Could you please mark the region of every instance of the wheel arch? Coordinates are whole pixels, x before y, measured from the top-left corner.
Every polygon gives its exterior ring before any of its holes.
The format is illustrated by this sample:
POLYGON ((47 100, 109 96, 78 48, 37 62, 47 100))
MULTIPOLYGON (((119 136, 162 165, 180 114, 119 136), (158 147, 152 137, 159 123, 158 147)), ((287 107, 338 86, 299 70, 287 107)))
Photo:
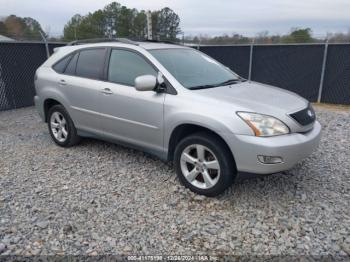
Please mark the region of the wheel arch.
POLYGON ((46 99, 45 99, 43 103, 44 111, 44 121, 46 122, 48 121, 47 117, 48 119, 48 113, 51 107, 53 107, 55 105, 62 105, 63 107, 63 104, 59 101, 56 99, 52 98, 48 98, 46 99))
POLYGON ((174 158, 174 154, 176 146, 178 143, 180 141, 184 138, 192 134, 202 132, 213 135, 220 139, 224 144, 227 148, 230 153, 230 156, 234 162, 234 163, 236 167, 236 164, 234 156, 231 150, 223 137, 219 134, 210 128, 201 125, 190 123, 185 123, 179 125, 175 127, 171 133, 170 138, 168 144, 168 152, 167 157, 168 161, 172 161, 174 158))

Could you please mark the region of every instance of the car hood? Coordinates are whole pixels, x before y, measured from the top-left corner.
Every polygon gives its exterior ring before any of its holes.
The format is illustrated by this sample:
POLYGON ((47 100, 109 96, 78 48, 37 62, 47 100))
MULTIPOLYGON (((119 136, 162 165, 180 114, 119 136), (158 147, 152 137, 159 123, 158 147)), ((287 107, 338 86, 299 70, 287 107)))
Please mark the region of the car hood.
POLYGON ((275 87, 259 83, 246 81, 228 86, 222 86, 214 88, 195 90, 200 97, 209 105, 217 107, 219 106, 223 108, 224 106, 230 111, 240 111, 253 112, 273 116, 281 120, 289 127, 292 132, 305 132, 313 128, 313 123, 307 126, 303 126, 296 122, 290 115, 291 114, 307 108, 309 103, 307 100, 292 92, 275 87))
POLYGON ((308 101, 295 93, 275 87, 259 83, 247 81, 231 85, 205 89, 197 90, 195 92, 210 99, 214 99, 222 103, 222 102, 231 103, 245 111, 255 112, 272 115, 274 115, 278 112, 286 114, 298 111, 307 107, 308 101))

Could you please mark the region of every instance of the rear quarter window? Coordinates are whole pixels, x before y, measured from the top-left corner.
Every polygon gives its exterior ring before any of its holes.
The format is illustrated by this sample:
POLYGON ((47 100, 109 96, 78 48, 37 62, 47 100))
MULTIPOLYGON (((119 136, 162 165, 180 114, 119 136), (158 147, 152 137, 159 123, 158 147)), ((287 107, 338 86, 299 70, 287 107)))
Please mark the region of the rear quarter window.
POLYGON ((71 75, 75 75, 77 62, 79 54, 78 52, 76 53, 75 53, 73 57, 69 62, 64 72, 66 74, 71 75))
POLYGON ((58 73, 63 73, 65 70, 68 63, 72 57, 74 55, 69 55, 65 57, 53 65, 55 66, 51 67, 58 73))

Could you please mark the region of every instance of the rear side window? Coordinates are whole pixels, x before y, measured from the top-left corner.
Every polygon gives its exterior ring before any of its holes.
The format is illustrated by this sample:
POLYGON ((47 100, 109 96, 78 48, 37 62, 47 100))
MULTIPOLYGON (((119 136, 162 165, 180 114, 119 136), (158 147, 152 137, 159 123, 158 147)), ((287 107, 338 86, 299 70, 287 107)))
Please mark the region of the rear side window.
POLYGON ((94 49, 82 50, 79 55, 76 70, 76 75, 79 76, 94 79, 99 79, 101 75, 101 73, 103 69, 106 49, 102 48, 104 49, 98 48, 100 49, 94 49))
POLYGON ((77 61, 78 59, 79 53, 75 53, 75 54, 71 60, 69 62, 65 70, 65 74, 71 75, 75 75, 77 61))
POLYGON ((72 57, 74 55, 69 55, 65 57, 58 62, 53 66, 53 69, 58 73, 63 73, 65 70, 68 63, 72 57))
POLYGON ((143 75, 152 75, 156 76, 157 74, 156 70, 141 56, 131 51, 124 50, 120 50, 114 49, 111 53, 108 72, 108 80, 112 82, 130 86, 134 86, 134 81, 136 77, 143 75))

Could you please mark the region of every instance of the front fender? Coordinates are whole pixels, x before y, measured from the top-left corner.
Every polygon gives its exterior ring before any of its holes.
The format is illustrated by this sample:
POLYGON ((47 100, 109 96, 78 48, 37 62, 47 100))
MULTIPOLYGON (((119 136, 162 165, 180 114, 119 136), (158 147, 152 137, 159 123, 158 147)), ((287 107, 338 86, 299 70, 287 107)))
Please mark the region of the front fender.
POLYGON ((164 127, 164 147, 167 152, 170 140, 173 132, 178 126, 186 124, 190 124, 199 126, 210 130, 219 135, 226 141, 227 137, 233 133, 241 133, 243 128, 244 132, 252 132, 249 128, 244 126, 247 125, 243 121, 235 124, 235 120, 234 116, 221 116, 213 117, 208 115, 195 113, 183 112, 176 112, 178 113, 168 114, 165 116, 164 127))

